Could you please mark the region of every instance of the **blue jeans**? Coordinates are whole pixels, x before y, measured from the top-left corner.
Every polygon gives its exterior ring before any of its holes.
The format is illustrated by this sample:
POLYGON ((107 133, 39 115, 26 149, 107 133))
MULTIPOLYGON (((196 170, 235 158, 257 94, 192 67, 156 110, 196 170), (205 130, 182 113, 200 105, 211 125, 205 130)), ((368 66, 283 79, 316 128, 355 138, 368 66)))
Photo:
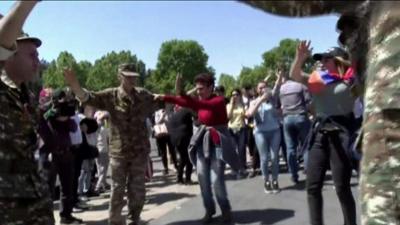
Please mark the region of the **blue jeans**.
POLYGON ((198 178, 200 186, 203 203, 207 213, 211 214, 215 214, 215 204, 213 199, 213 195, 211 185, 213 186, 217 201, 219 205, 222 212, 226 212, 231 210, 230 202, 229 202, 226 188, 224 175, 225 167, 225 163, 221 160, 222 150, 220 147, 210 147, 210 156, 207 158, 205 158, 202 149, 197 150, 197 168, 198 178))
MULTIPOLYGON (((306 115, 286 115, 283 120, 284 136, 287 148, 287 160, 290 171, 294 180, 298 180, 298 173, 297 154, 297 150, 302 146, 309 131, 311 123, 306 115)), ((304 169, 306 169, 308 152, 306 151, 303 156, 304 160, 304 169)))
POLYGON ((235 132, 234 131, 230 129, 230 133, 232 137, 234 140, 235 146, 237 149, 237 153, 239 158, 240 168, 243 170, 247 169, 246 168, 246 128, 241 128, 239 131, 235 132))
POLYGON ((260 165, 262 173, 264 177, 265 181, 269 181, 269 173, 268 164, 271 159, 272 163, 272 179, 277 181, 279 172, 279 151, 281 139, 280 129, 269 131, 255 131, 254 136, 255 140, 260 157, 260 165))

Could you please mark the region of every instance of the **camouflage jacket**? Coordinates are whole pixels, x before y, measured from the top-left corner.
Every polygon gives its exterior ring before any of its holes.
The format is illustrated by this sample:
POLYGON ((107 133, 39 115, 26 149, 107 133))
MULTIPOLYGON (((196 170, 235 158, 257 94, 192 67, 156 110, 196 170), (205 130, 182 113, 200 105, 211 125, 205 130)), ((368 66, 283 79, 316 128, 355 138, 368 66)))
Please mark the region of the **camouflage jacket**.
POLYGON ((146 118, 150 117, 152 113, 161 107, 160 102, 154 100, 153 96, 150 92, 143 88, 135 87, 130 94, 125 93, 121 87, 116 88, 112 88, 97 92, 90 92, 87 99, 81 99, 83 103, 99 109, 108 111, 111 116, 111 147, 109 153, 111 157, 118 158, 128 158, 146 156, 150 153, 150 145, 149 138, 146 127, 146 118))
POLYGON ((35 132, 33 119, 31 114, 28 109, 28 105, 22 101, 22 94, 20 90, 4 73, 0 82, 0 198, 22 198, 27 199, 43 197, 44 190, 38 172, 36 163, 34 160, 34 152, 37 148, 37 133, 35 132))

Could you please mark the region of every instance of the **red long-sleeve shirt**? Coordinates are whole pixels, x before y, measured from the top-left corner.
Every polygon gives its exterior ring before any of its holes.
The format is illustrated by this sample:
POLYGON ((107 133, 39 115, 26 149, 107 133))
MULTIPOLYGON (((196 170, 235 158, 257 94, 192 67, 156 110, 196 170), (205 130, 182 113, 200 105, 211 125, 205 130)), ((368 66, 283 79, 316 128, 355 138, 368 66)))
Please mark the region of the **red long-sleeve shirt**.
MULTIPOLYGON (((201 124, 208 126, 227 125, 228 121, 227 113, 226 109, 225 100, 222 96, 211 96, 210 98, 201 100, 193 98, 189 96, 165 96, 164 99, 165 102, 173 103, 185 107, 190 108, 198 112, 198 119, 201 124)), ((214 143, 218 144, 220 143, 219 136, 216 130, 212 129, 210 134, 212 139, 214 143)))

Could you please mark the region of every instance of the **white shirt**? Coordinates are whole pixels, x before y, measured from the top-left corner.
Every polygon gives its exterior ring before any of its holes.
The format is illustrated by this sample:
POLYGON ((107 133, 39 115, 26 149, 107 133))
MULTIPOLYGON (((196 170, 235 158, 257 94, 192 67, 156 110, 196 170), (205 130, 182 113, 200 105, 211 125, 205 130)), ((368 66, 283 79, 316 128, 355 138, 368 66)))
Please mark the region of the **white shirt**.
POLYGON ((80 127, 80 123, 81 119, 78 114, 76 114, 72 117, 71 117, 75 122, 77 125, 77 130, 74 132, 70 132, 70 137, 72 146, 73 145, 77 145, 82 143, 82 135, 80 127))

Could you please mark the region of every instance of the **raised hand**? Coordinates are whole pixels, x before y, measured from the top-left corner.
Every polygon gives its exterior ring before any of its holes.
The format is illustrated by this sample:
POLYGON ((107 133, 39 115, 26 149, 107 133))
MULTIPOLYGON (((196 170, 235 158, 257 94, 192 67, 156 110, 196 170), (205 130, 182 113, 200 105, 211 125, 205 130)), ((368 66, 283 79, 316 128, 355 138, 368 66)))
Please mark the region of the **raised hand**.
POLYGON ((301 40, 297 47, 296 52, 296 57, 300 60, 304 61, 311 55, 312 49, 313 48, 310 48, 311 41, 307 41, 303 40, 302 42, 301 40))
POLYGON ((66 83, 70 86, 76 86, 78 84, 79 86, 79 82, 74 71, 70 68, 64 68, 63 71, 64 78, 66 83))

